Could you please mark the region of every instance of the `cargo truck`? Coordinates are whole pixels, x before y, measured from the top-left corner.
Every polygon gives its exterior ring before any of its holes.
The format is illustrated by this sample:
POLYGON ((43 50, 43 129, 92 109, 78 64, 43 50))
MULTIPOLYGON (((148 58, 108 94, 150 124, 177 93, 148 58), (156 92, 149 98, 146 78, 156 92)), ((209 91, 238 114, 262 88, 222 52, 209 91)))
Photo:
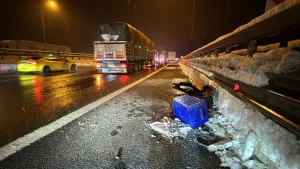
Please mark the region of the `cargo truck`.
POLYGON ((154 43, 146 36, 141 32, 132 26, 126 23, 114 23, 112 24, 104 24, 99 26, 98 29, 99 40, 94 42, 94 55, 97 67, 100 73, 128 73, 136 71, 142 70, 143 66, 150 62, 152 62, 154 58, 154 43))
POLYGON ((165 56, 166 55, 163 54, 159 55, 159 63, 161 64, 165 64, 166 61, 165 56))
POLYGON ((176 62, 176 52, 168 52, 168 62, 176 62))

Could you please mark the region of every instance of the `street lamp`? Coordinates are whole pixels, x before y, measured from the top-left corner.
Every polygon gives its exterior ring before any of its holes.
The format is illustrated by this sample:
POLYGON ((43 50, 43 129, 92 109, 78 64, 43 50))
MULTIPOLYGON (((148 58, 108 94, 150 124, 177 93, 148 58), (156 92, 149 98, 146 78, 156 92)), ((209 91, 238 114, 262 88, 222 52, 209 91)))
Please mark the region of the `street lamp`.
MULTIPOLYGON (((45 28, 44 18, 43 7, 42 5, 41 10, 42 21, 43 31, 44 39, 44 43, 46 43, 46 39, 45 28)), ((54 10, 58 8, 57 3, 55 1, 51 0, 50 0, 48 1, 47 2, 47 6, 50 8, 54 10)))

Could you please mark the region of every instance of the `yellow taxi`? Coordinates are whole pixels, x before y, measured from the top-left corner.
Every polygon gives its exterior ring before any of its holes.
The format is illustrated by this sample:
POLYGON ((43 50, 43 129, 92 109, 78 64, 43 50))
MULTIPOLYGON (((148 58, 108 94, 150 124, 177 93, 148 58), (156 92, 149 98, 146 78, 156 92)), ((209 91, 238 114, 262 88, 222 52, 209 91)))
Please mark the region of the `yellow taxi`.
POLYGON ((76 72, 77 67, 75 62, 70 61, 62 57, 48 56, 41 57, 37 57, 33 56, 34 57, 29 57, 28 59, 19 61, 17 67, 18 72, 37 72, 48 73, 52 71, 59 71, 68 70, 71 72, 76 72))

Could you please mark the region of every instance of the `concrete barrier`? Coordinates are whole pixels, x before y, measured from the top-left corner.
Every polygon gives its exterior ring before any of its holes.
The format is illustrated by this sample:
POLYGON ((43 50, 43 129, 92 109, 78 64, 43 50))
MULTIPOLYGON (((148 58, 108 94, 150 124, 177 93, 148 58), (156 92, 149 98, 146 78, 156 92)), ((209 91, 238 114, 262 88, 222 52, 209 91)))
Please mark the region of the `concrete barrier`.
MULTIPOLYGON (((15 56, 9 57, 10 56, 5 56, 5 60, 0 60, 0 74, 4 74, 17 72, 17 64, 18 60, 15 56)), ((73 60, 69 58, 67 58, 68 60, 73 61, 76 63, 78 68, 85 67, 85 68, 92 67, 96 67, 96 65, 94 61, 92 60, 80 60, 76 59, 79 57, 75 57, 77 58, 73 60)))

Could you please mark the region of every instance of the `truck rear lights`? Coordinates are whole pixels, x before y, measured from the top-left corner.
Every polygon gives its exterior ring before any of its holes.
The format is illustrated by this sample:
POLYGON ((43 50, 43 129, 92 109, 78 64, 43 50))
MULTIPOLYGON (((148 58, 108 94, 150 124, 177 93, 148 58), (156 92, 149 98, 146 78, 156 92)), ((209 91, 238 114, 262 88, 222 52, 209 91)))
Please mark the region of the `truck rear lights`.
POLYGON ((116 52, 116 56, 123 56, 125 54, 122 52, 116 52))
POLYGON ((127 64, 123 63, 121 65, 122 68, 126 68, 127 66, 127 64))

